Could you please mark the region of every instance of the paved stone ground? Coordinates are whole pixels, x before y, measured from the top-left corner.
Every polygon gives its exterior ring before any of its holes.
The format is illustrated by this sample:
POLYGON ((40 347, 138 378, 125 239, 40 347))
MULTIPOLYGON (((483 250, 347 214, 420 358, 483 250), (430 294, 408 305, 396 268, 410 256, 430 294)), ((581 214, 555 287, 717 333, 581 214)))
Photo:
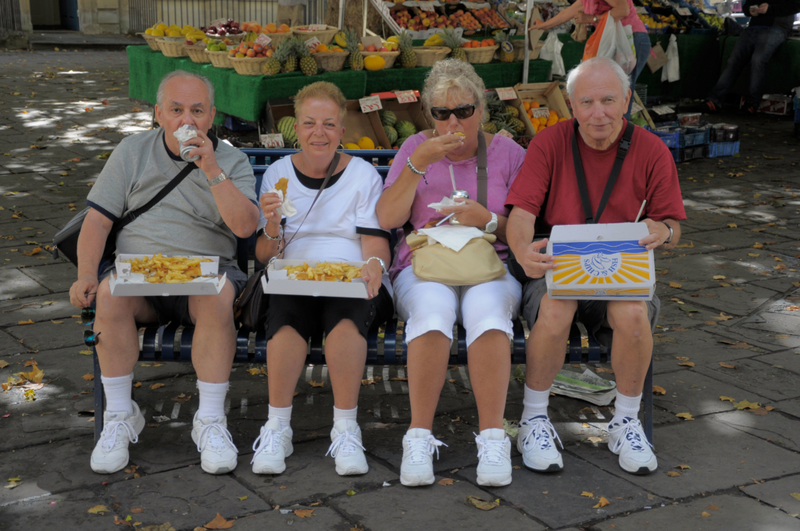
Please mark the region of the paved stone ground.
MULTIPOLYGON (((442 395, 434 433, 448 444, 436 464, 436 475, 453 483, 409 490, 399 485, 400 440, 410 416, 403 368, 369 367, 364 377, 383 376, 382 383, 362 389, 359 412, 371 469, 364 477, 340 478, 327 457, 332 401, 329 386, 311 387, 310 380, 327 382, 326 367, 309 367, 297 387, 294 418, 295 452, 282 476, 254 476, 250 471, 251 444, 267 416, 266 377, 249 375, 247 366, 235 366, 229 398, 229 426, 242 456, 239 468, 229 476, 213 477, 203 473, 188 428, 197 404, 194 373, 186 364, 138 364, 136 397, 149 422, 131 453, 131 467, 117 474, 99 477, 90 471, 88 460, 92 445, 91 359, 82 345, 80 322, 66 295, 76 271, 70 264, 52 259, 47 249, 55 232, 79 210, 108 153, 125 136, 148 128, 151 111, 127 100, 127 66, 124 52, 0 52, 0 379, 5 381, 32 359, 46 375, 32 402, 17 388, 0 395, 0 479, 20 478, 15 488, 0 489, 0 526, 4 529, 119 529, 114 519, 127 519, 139 530, 169 522, 176 530, 192 530, 220 514, 240 530, 292 526, 302 529, 510 529, 798 530, 800 463, 800 275, 798 144, 789 121, 772 117, 712 117, 741 125, 742 154, 739 158, 709 159, 678 165, 688 214, 682 244, 672 252, 659 253, 657 267, 663 309, 655 344, 655 383, 665 391, 655 397, 655 442, 660 468, 652 476, 632 476, 622 472, 606 446, 603 428, 613 411, 557 396, 552 400, 554 421, 564 441, 565 471, 545 477, 517 467, 511 487, 484 490, 475 483, 477 418, 465 368, 453 368, 442 395), (500 502, 490 513, 468 506, 465 499, 471 495, 500 502), (758 410, 741 410, 723 397, 760 403, 758 410), (102 516, 86 512, 98 504, 109 508, 102 516), (313 508, 310 518, 293 512, 313 508), (678 413, 690 413, 695 420, 681 420, 678 413), (602 495, 610 505, 595 509, 602 495)), ((511 380, 506 418, 517 419, 521 411, 522 384, 511 380)))

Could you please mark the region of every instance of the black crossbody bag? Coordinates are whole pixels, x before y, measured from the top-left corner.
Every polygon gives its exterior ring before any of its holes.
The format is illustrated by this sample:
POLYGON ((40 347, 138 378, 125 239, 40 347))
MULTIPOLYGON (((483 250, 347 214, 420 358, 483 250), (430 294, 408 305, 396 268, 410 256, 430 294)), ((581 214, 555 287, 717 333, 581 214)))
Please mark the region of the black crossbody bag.
MULTIPOLYGON (((628 122, 619 145, 613 167, 598 206, 596 214, 592 213, 591 205, 577 139, 579 123, 575 119, 572 146, 573 161, 586 224, 593 224, 598 223, 612 192, 625 158, 630 149, 634 126, 631 122, 628 122)), ((522 284, 531 279, 525 273, 524 269, 517 261, 509 246, 508 267, 513 276, 522 284)), ((540 235, 536 233, 535 237, 540 238, 549 236, 549 234, 540 235)))
MULTIPOLYGON (((263 292, 261 277, 267 277, 267 267, 255 272, 248 280, 242 292, 234 305, 234 319, 237 326, 249 331, 256 331, 264 327, 266 320, 266 315, 268 304, 268 294, 263 292)), ((272 259, 273 260, 282 254, 298 233, 321 194, 326 187, 340 160, 340 153, 336 152, 319 190, 302 220, 297 230, 272 259)))

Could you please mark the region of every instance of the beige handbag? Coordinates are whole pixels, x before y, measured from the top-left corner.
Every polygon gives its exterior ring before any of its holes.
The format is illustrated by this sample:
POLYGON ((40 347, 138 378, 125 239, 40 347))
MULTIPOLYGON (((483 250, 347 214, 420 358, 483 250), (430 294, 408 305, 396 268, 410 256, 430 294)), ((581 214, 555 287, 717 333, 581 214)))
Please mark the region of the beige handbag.
MULTIPOLYGON (((484 233, 482 238, 473 238, 458 252, 448 248, 439 243, 428 245, 428 236, 409 231, 406 241, 412 253, 412 265, 415 275, 421 279, 453 286, 474 285, 497 279, 507 272, 492 244, 496 241, 496 235, 484 233)), ((478 202, 485 207, 487 203, 487 157, 486 142, 483 133, 478 132, 478 163, 477 174, 478 202)))

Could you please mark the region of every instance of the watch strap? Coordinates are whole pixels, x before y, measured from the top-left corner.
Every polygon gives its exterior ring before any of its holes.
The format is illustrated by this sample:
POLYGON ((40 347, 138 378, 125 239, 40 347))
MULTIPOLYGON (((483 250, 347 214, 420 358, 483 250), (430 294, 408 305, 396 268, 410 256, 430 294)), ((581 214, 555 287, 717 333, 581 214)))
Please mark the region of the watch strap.
POLYGON ((213 179, 212 178, 209 182, 209 186, 212 187, 219 184, 224 181, 228 179, 228 176, 223 172, 225 171, 221 171, 219 175, 213 179))
POLYGON ((669 230, 669 238, 663 243, 667 244, 672 243, 674 236, 674 230, 670 225, 663 221, 661 222, 665 225, 666 225, 669 230))

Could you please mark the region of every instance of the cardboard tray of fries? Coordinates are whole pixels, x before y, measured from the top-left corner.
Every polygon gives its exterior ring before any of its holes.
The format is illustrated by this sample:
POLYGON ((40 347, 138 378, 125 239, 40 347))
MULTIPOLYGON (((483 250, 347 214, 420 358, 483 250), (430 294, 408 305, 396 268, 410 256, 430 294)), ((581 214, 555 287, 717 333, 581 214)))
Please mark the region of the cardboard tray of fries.
POLYGON ((136 254, 119 254, 115 262, 116 274, 111 274, 109 278, 109 285, 112 295, 119 296, 172 296, 195 295, 214 295, 219 294, 226 282, 226 275, 218 279, 219 256, 194 256, 184 257, 188 260, 195 259, 209 259, 209 262, 199 262, 201 272, 204 276, 186 282, 168 283, 151 283, 146 281, 143 273, 132 273, 130 260, 153 258, 152 255, 136 254))
POLYGON ((648 234, 647 226, 640 222, 606 224, 554 226, 547 247, 547 254, 553 255, 556 269, 547 271, 546 280, 549 297, 555 299, 596 300, 651 300, 655 290, 655 270, 653 253, 637 243, 648 234))
MULTIPOLYGON (((354 279, 350 282, 330 281, 297 280, 288 278, 288 273, 284 268, 288 266, 300 266, 305 263, 313 267, 317 265, 317 261, 279 259, 269 265, 266 277, 262 277, 262 286, 264 293, 273 294, 293 295, 321 297, 367 298, 367 290, 365 282, 361 278, 354 279)), ((354 261, 352 262, 342 262, 360 269, 366 263, 354 261)))

